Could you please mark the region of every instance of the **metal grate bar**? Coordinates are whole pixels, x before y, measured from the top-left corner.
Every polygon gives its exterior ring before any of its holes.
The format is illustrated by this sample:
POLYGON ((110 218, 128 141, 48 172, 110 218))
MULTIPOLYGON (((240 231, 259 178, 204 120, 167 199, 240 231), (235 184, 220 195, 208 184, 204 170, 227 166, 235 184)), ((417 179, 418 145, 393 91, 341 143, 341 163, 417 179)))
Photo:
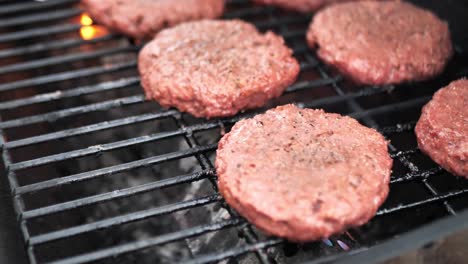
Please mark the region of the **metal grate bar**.
MULTIPOLYGON (((293 51, 293 55, 296 56, 307 52, 309 48, 305 45, 302 46, 298 48, 295 48, 293 51)), ((303 67, 304 62, 300 62, 300 69, 303 70, 309 70, 316 66, 317 65, 312 64, 309 62, 307 62, 307 65, 312 66, 314 67, 303 67)))
MULTIPOLYGON (((312 108, 318 107, 318 106, 336 103, 350 100, 351 99, 355 99, 361 97, 373 95, 383 93, 388 91, 388 88, 382 87, 384 88, 375 88, 369 87, 371 88, 365 88, 360 90, 356 92, 345 94, 333 96, 330 96, 319 99, 313 100, 309 102, 305 103, 300 103, 303 107, 312 108)), ((336 82, 331 82, 331 84, 335 83, 336 82)), ((360 112, 355 112, 356 114, 360 112)))
POLYGON ((224 18, 231 19, 233 19, 241 17, 257 16, 258 15, 264 14, 266 9, 271 9, 271 7, 267 7, 256 7, 250 8, 234 11, 229 12, 229 13, 224 15, 224 18))
MULTIPOLYGON (((15 190, 18 186, 18 182, 16 176, 14 172, 8 169, 11 162, 11 155, 7 149, 1 147, 3 145, 6 138, 5 137, 4 131, 0 128, 0 145, 1 154, 3 161, 3 163, 6 169, 5 174, 8 180, 8 184, 12 195, 13 207, 17 217, 23 212, 25 207, 24 204, 24 200, 19 196, 14 195, 15 190)), ((29 232, 24 221, 19 221, 19 227, 22 234, 24 240, 28 242, 29 236, 30 238, 29 232)), ((34 258, 31 258, 31 264, 35 264, 34 258)), ((0 115, 0 123, 3 121, 0 115)))
MULTIPOLYGON (((417 153, 421 151, 417 148, 413 148, 415 149, 403 150, 405 151, 399 151, 394 152, 389 150, 390 156, 393 160, 395 158, 409 156, 417 153)), ((384 134, 387 135, 389 134, 384 134)))
MULTIPOLYGON (((426 177, 424 180, 423 178, 423 183, 430 192, 434 195, 440 195, 436 188, 431 184, 428 182, 426 177)), ((451 215, 455 215, 457 214, 455 210, 453 208, 444 197, 443 202, 443 203, 446 209, 451 215)))
POLYGON ((92 44, 120 38, 120 36, 116 35, 109 34, 104 36, 95 38, 89 40, 79 39, 68 39, 56 41, 44 42, 37 44, 30 45, 26 46, 17 47, 9 49, 0 50, 0 58, 5 58, 13 56, 21 56, 39 52, 52 51, 50 50, 69 48, 88 44, 92 44))
POLYGON ((413 130, 416 124, 416 122, 414 121, 403 124, 397 124, 396 126, 388 127, 381 129, 381 132, 385 134, 389 134, 400 133, 405 131, 409 131, 413 130))
MULTIPOLYGON (((240 4, 245 4, 249 3, 249 0, 226 0, 227 3, 231 5, 240 4)), ((255 7, 256 6, 252 7, 255 8, 255 7)))
MULTIPOLYGON (((297 38, 302 38, 306 33, 306 31, 302 30, 291 30, 287 32, 286 32, 283 34, 282 35, 284 39, 297 38)), ((302 50, 302 47, 307 47, 304 45, 300 48, 294 48, 294 51, 295 55, 297 50, 302 50)))
POLYGON ((325 86, 337 81, 341 80, 341 78, 337 77, 339 78, 329 79, 320 79, 308 81, 297 82, 290 86, 286 89, 285 93, 290 93, 307 89, 314 88, 320 88, 321 86, 325 86))
POLYGON ((21 71, 35 69, 47 66, 51 66, 66 63, 70 63, 78 61, 83 61, 89 59, 95 59, 101 57, 117 54, 120 54, 133 51, 138 49, 138 47, 132 46, 125 46, 121 47, 100 50, 92 52, 76 53, 68 55, 63 55, 30 61, 22 63, 13 64, 5 66, 0 66, 0 74, 3 74, 21 71))
POLYGON ((413 180, 415 179, 426 178, 430 176, 435 175, 443 171, 440 167, 436 167, 423 172, 414 173, 406 174, 402 176, 398 176, 394 177, 393 176, 389 183, 401 183, 413 180))
MULTIPOLYGON (((316 64, 312 62, 313 63, 309 62, 303 62, 301 63, 300 64, 300 70, 302 71, 311 69, 317 66, 316 65, 316 64)), ((296 55, 298 54, 296 53, 295 53, 296 55)))
POLYGON ((27 11, 34 11, 55 6, 60 5, 78 2, 78 0, 48 0, 50 1, 41 2, 37 2, 17 3, 9 5, 4 5, 0 7, 0 15, 11 14, 11 13, 27 11))
POLYGON ((104 130, 110 129, 133 124, 137 124, 143 122, 165 118, 173 115, 179 113, 174 110, 168 110, 155 113, 144 114, 140 115, 123 118, 110 121, 105 121, 89 125, 60 131, 31 137, 8 142, 7 141, 4 145, 5 148, 14 148, 21 147, 64 138, 74 136, 82 135, 104 130))
POLYGON ((135 60, 131 62, 109 66, 102 66, 87 68, 88 69, 76 70, 70 71, 47 75, 39 77, 22 80, 3 84, 0 84, 0 92, 2 92, 33 86, 37 86, 45 84, 68 80, 102 74, 114 72, 126 69, 130 69, 135 67, 137 64, 135 60))
POLYGON ((243 222, 239 219, 231 219, 229 220, 221 221, 210 224, 195 227, 167 234, 144 240, 129 243, 96 251, 92 253, 84 254, 49 263, 51 264, 77 264, 100 260, 106 258, 113 257, 159 245, 165 244, 176 241, 181 240, 226 228, 236 226, 243 222))
POLYGON ((264 28, 269 28, 282 25, 285 24, 297 24, 309 22, 311 18, 311 16, 292 16, 290 17, 283 17, 273 20, 275 21, 270 21, 254 22, 253 24, 259 28, 261 29, 264 28))
MULTIPOLYGON (((445 196, 440 196, 440 195, 431 184, 426 181, 426 179, 423 179, 423 183, 424 185, 434 197, 442 197, 443 202, 445 209, 446 207, 447 212, 453 215, 456 215, 456 212, 444 197, 445 196)), ((398 159, 400 162, 410 170, 412 174, 418 173, 420 170, 417 166, 412 163, 409 159, 404 156, 399 156, 398 159)), ((394 151, 397 149, 391 144, 389 144, 389 146, 390 150, 394 151)), ((430 99, 429 97, 428 100, 430 99)))
POLYGON ((162 132, 130 139, 99 145, 94 145, 87 148, 80 149, 48 156, 16 163, 13 163, 9 169, 16 170, 23 169, 54 163, 71 159, 74 159, 110 151, 119 149, 131 146, 165 139, 170 138, 181 135, 185 132, 181 129, 173 131, 162 132))
MULTIPOLYGON (((93 179, 105 175, 112 175, 121 172, 142 167, 154 165, 171 160, 184 158, 215 149, 218 144, 211 144, 206 146, 173 152, 166 154, 155 156, 130 162, 94 170, 50 180, 50 181, 55 180, 59 184, 63 184, 93 179)), ((24 219, 28 219, 73 209, 80 207, 81 205, 72 201, 70 202, 66 202, 24 212, 22 216, 24 219)))
POLYGON ((444 194, 440 195, 434 196, 430 198, 412 203, 398 206, 388 209, 382 209, 378 211, 376 215, 378 215, 378 216, 391 213, 405 209, 421 206, 430 203, 438 201, 445 201, 446 199, 468 193, 468 189, 463 189, 465 190, 461 190, 444 194))
MULTIPOLYGON (((123 198, 134 195, 152 191, 158 189, 186 183, 198 181, 206 178, 210 176, 214 176, 214 170, 208 169, 209 170, 204 170, 190 174, 182 175, 141 185, 118 190, 75 200, 74 199, 75 203, 79 204, 83 206, 87 206, 98 203, 111 200, 123 198)), ((40 182, 42 183, 18 187, 16 194, 21 195, 28 193, 35 192, 49 188, 59 187, 55 185, 51 186, 45 185, 46 182, 40 182)))
POLYGON ((24 106, 27 106, 39 103, 47 103, 52 101, 61 99, 74 97, 96 93, 101 92, 112 90, 120 89, 133 86, 138 85, 141 79, 137 77, 131 77, 129 78, 121 79, 119 80, 99 83, 95 85, 84 86, 63 91, 59 90, 54 92, 42 94, 37 95, 25 98, 2 102, 0 102, 0 110, 9 110, 24 106))
POLYGON ((3 43, 11 41, 16 41, 30 38, 39 37, 46 37, 55 34, 65 33, 75 31, 81 28, 81 25, 77 24, 64 24, 62 25, 54 26, 31 29, 20 31, 16 31, 13 33, 9 33, 0 35, 0 43, 3 43))
POLYGON ((390 112, 401 111, 414 107, 419 106, 425 103, 430 100, 431 96, 423 96, 425 97, 421 97, 402 102, 390 104, 370 109, 357 112, 350 114, 350 116, 351 116, 358 119, 363 118, 370 116, 388 113, 390 112))
POLYGON ((401 156, 405 156, 409 155, 414 154, 420 151, 419 149, 413 149, 411 150, 399 151, 397 152, 393 155, 391 155, 392 158, 396 158, 401 156))
POLYGON ((201 206, 216 202, 221 200, 221 196, 218 194, 208 196, 191 200, 179 202, 167 205, 135 212, 106 219, 90 223, 63 229, 56 231, 36 236, 30 237, 30 245, 36 245, 58 240, 68 238, 82 234, 110 228, 116 226, 143 220, 148 218, 176 212, 182 210, 201 206))
MULTIPOLYGON (((397 158, 404 165, 412 172, 410 173, 417 173, 420 169, 416 166, 405 157, 403 156, 397 158)), ((434 187, 428 181, 427 183, 427 178, 424 178, 423 181, 424 186, 429 190, 429 192, 436 197, 439 197, 440 195, 434 187)), ((450 205, 446 199, 442 197, 443 203, 446 209, 450 214, 455 215, 456 215, 456 213, 452 206, 450 205)), ((391 144, 390 147, 392 147, 391 144)))
POLYGON ((224 251, 224 252, 208 254, 196 257, 195 259, 191 259, 186 261, 182 261, 181 263, 188 264, 194 264, 211 263, 221 261, 226 259, 243 255, 251 252, 269 248, 277 245, 283 242, 282 240, 278 239, 274 239, 263 242, 258 242, 254 244, 248 245, 242 247, 224 251))
POLYGON ((137 95, 111 100, 105 101, 93 104, 65 109, 47 113, 43 114, 35 115, 11 120, 0 123, 0 128, 4 129, 8 128, 19 127, 38 123, 43 122, 50 122, 55 121, 59 119, 72 116, 96 111, 102 111, 121 106, 134 104, 146 101, 144 95, 137 95))
MULTIPOLYGON (((410 162, 406 156, 402 156, 398 157, 398 159, 404 166, 412 172, 417 172, 420 170, 411 162, 410 162)), ((393 145, 389 145, 390 152, 391 151, 396 152, 397 150, 393 145)))
POLYGON ((219 122, 210 122, 212 123, 207 123, 179 129, 167 132, 160 132, 148 135, 128 139, 104 144, 90 146, 90 147, 57 154, 11 164, 10 169, 13 170, 24 169, 28 168, 62 161, 70 159, 74 159, 95 154, 101 153, 126 147, 165 139, 189 133, 211 129, 219 126, 219 122))
POLYGON ((19 26, 32 23, 44 22, 54 20, 67 18, 72 17, 82 12, 80 9, 74 8, 69 8, 62 10, 55 10, 50 12, 46 12, 36 15, 37 14, 10 18, 0 20, 0 27, 19 26))

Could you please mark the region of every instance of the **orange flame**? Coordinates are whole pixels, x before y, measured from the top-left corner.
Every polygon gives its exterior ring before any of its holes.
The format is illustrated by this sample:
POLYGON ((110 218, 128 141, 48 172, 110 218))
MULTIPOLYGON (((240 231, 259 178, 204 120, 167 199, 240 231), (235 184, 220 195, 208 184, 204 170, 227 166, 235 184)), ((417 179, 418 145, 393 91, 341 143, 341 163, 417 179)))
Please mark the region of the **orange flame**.
POLYGON ((80 21, 81 25, 86 26, 91 26, 93 24, 93 20, 85 13, 83 13, 80 18, 80 21))
POLYGON ((80 35, 84 40, 88 40, 96 38, 104 35, 107 34, 107 30, 101 26, 93 25, 93 21, 91 17, 85 13, 83 13, 80 18, 80 23, 82 26, 80 29, 80 35))

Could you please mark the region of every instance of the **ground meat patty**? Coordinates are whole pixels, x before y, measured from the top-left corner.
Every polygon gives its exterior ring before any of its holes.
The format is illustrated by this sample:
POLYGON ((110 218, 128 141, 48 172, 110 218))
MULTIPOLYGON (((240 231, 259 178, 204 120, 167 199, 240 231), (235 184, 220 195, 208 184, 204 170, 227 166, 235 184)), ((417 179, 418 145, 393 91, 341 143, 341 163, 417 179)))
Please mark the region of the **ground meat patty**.
POLYGON ((157 35, 155 39, 146 45, 139 54, 139 70, 147 97, 157 100, 164 107, 175 107, 184 112, 188 112, 197 117, 212 117, 231 116, 242 110, 262 106, 270 99, 278 96, 291 84, 295 81, 299 72, 299 64, 292 55, 292 51, 284 45, 283 39, 271 32, 259 33, 253 25, 239 20, 224 21, 212 20, 185 23, 170 29, 164 30, 157 35))
POLYGON ((253 0, 254 3, 264 4, 275 5, 283 8, 301 12, 312 12, 317 10, 327 5, 341 2, 352 1, 357 1, 355 0, 253 0))
POLYGON ((358 83, 380 85, 428 79, 440 73, 444 68, 452 53, 452 47, 448 25, 430 12, 417 7, 409 3, 394 1, 375 2, 363 1, 338 4, 329 7, 321 11, 314 17, 307 34, 308 45, 312 47, 319 46, 318 56, 327 63, 333 65, 343 73, 358 83))
POLYGON ((451 83, 434 94, 433 99, 423 108, 422 113, 415 130, 419 148, 441 166, 454 174, 461 176, 468 177, 468 80, 462 79, 451 83))
POLYGON ((197 20, 205 18, 216 18, 222 15, 224 8, 224 0, 82 0, 82 3, 89 14, 97 21, 115 31, 137 38, 149 38, 154 36, 157 32, 163 28, 181 23, 187 21, 197 20))
POLYGON ((266 112, 253 118, 240 121, 220 141, 217 152, 216 163, 220 191, 227 202, 243 216, 265 232, 295 241, 307 241, 326 237, 350 227, 364 224, 373 216, 388 194, 392 161, 387 151, 387 143, 383 136, 374 130, 361 125, 354 119, 336 114, 325 113, 321 110, 300 109, 293 105, 286 105, 266 112))

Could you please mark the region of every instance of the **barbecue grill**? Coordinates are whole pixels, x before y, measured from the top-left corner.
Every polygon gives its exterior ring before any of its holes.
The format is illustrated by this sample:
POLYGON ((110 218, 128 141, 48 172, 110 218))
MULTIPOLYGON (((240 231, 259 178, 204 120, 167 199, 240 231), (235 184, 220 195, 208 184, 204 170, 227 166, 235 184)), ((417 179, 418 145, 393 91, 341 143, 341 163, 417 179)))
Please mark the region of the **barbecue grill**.
POLYGON ((139 85, 136 56, 142 45, 94 24, 80 9, 77 0, 52 0, 37 2, 3 2, 0 6, 0 141, 3 163, 0 185, 9 185, 18 229, 9 231, 21 233, 29 263, 84 263, 96 261, 100 263, 211 263, 283 263, 359 261, 360 263, 384 259, 466 227, 468 220, 468 180, 448 174, 418 150, 413 130, 421 109, 437 89, 468 74, 467 6, 461 1, 418 1, 450 22, 456 52, 445 72, 432 81, 393 86, 373 87, 353 85, 332 69, 323 64, 306 45, 304 38, 311 16, 284 11, 273 7, 256 6, 245 0, 228 0, 226 18, 239 18, 252 22, 262 31, 272 30, 282 35, 302 65, 300 77, 283 95, 263 108, 245 112, 231 118, 206 120, 195 118, 172 109, 163 109, 156 103, 146 101, 139 85), (243 219, 224 202, 217 190, 213 160, 218 140, 237 121, 285 103, 293 103, 306 108, 319 108, 352 116, 367 126, 376 128, 391 141, 389 149, 394 160, 389 198, 370 223, 324 240, 303 244, 296 244, 264 235, 243 219))

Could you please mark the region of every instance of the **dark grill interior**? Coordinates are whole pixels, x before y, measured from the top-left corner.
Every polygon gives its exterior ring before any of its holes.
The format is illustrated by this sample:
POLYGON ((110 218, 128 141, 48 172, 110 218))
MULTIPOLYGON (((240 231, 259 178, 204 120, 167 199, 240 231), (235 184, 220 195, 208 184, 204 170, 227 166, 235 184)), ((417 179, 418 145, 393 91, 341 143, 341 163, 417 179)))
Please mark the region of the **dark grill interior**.
MULTIPOLYGON (((82 263, 93 261, 104 263, 204 263, 228 260, 222 263, 298 263, 307 260, 321 260, 339 253, 360 251, 445 216, 454 215, 468 207, 468 181, 451 175, 439 167, 417 149, 413 129, 421 108, 437 89, 468 73, 465 32, 467 25, 450 23, 457 52, 445 71, 439 78, 427 82, 383 87, 365 87, 353 85, 318 60, 314 52, 308 49, 304 40, 307 27, 311 17, 267 7, 254 6, 243 0, 230 0, 225 18, 240 18, 254 23, 262 30, 273 30, 283 36, 301 63, 300 79, 281 97, 262 109, 247 112, 233 118, 208 120, 197 119, 172 109, 163 109, 153 102, 146 102, 141 90, 136 69, 136 56, 140 46, 119 35, 108 34, 89 40, 80 38, 79 9, 76 0, 53 0, 45 2, 6 3, 0 6, 0 141, 5 169, 14 197, 14 204, 31 263, 82 263), (395 160, 390 195, 376 217, 364 226, 324 240, 299 245, 264 235, 243 220, 225 204, 217 191, 213 163, 217 140, 238 120, 285 103, 295 103, 301 107, 319 108, 352 116, 368 126, 376 128, 391 140, 390 151, 395 160)), ((435 12, 447 19, 456 19, 457 10, 449 10, 451 1, 441 4, 436 1, 425 1, 425 6, 435 2, 435 12)))

